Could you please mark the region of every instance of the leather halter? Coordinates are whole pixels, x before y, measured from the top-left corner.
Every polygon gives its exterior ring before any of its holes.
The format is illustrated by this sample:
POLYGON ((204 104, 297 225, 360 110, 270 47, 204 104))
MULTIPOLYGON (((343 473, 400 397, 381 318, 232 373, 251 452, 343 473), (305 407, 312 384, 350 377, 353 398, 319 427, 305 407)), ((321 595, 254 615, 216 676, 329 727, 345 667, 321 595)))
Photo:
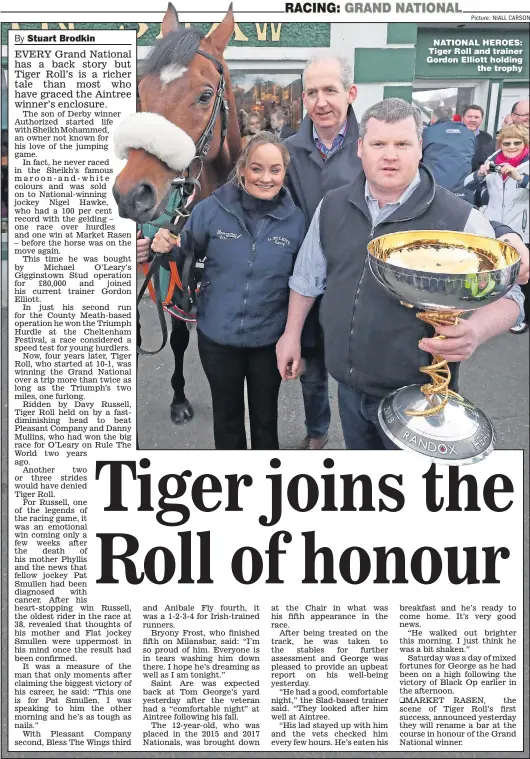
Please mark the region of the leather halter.
POLYGON ((220 79, 217 88, 214 105, 207 125, 196 144, 196 158, 200 159, 208 153, 213 137, 213 132, 218 115, 221 114, 221 147, 224 142, 227 133, 228 125, 228 104, 226 98, 225 87, 226 83, 222 64, 213 56, 205 51, 198 49, 196 53, 210 60, 215 66, 220 75, 220 79))
POLYGON ((177 185, 182 188, 180 205, 174 208, 171 221, 163 226, 176 235, 180 232, 180 228, 190 214, 193 207, 199 199, 201 193, 200 176, 202 172, 203 157, 207 155, 212 142, 215 125, 219 115, 221 115, 221 138, 220 147, 222 147, 228 131, 228 121, 229 107, 227 102, 225 89, 226 85, 223 67, 219 60, 205 51, 198 49, 196 53, 210 60, 215 66, 220 75, 219 81, 216 92, 214 104, 207 124, 201 135, 195 144, 195 154, 193 161, 198 161, 199 169, 196 177, 176 178, 169 189, 167 198, 177 185), (195 196, 191 204, 185 204, 186 195, 191 195, 195 189, 195 196))

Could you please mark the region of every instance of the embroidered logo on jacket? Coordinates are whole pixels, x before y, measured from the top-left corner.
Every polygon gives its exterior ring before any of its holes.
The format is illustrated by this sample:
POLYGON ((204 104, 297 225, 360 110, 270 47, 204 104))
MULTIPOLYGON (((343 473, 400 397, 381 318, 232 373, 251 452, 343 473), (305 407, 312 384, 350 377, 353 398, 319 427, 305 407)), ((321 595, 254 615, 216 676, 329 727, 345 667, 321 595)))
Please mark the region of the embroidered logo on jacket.
POLYGON ((291 244, 291 241, 286 238, 279 236, 272 236, 267 238, 268 241, 285 247, 291 244))
POLYGON ((237 239, 241 237, 241 234, 239 234, 228 232, 223 231, 218 229, 216 233, 218 238, 222 240, 225 239, 237 239))

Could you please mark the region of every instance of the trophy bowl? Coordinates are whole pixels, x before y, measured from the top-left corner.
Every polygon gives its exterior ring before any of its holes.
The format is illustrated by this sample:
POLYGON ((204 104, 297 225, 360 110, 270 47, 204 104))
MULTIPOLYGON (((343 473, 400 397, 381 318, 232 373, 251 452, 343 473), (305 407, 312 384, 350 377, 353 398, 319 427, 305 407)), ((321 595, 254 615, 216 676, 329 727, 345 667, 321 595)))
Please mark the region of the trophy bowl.
MULTIPOLYGON (((520 256, 512 246, 499 240, 458 232, 434 230, 419 230, 388 234, 374 239, 368 245, 370 268, 377 281, 406 307, 421 309, 415 316, 433 326, 457 324, 461 315, 494 302, 507 294, 516 282, 520 267, 520 256)), ((451 376, 447 361, 434 354, 432 365, 420 368, 430 379, 430 383, 403 387, 391 393, 381 401, 378 414, 382 430, 398 447, 427 457, 436 463, 453 464, 470 464, 485 458, 494 448, 495 433, 491 421, 478 407, 449 388, 451 376)))

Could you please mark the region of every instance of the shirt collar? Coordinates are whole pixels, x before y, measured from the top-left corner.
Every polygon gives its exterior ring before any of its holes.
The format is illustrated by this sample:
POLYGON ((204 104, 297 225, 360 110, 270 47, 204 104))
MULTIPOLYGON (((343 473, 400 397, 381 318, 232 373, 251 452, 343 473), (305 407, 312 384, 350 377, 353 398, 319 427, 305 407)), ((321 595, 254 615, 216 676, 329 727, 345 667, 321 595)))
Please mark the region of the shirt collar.
MULTIPOLYGON (((420 174, 418 169, 414 178, 397 201, 385 204, 383 208, 388 205, 399 207, 409 198, 420 183, 420 174)), ((377 203, 379 206, 379 201, 372 196, 367 181, 365 183, 365 199, 368 205, 371 203, 377 203)))
MULTIPOLYGON (((335 140, 340 134, 343 138, 345 134, 347 129, 347 119, 346 119, 336 135, 335 140)), ((314 124, 313 122, 312 126, 312 130, 313 136, 314 141, 321 140, 320 136, 319 136, 314 124)))

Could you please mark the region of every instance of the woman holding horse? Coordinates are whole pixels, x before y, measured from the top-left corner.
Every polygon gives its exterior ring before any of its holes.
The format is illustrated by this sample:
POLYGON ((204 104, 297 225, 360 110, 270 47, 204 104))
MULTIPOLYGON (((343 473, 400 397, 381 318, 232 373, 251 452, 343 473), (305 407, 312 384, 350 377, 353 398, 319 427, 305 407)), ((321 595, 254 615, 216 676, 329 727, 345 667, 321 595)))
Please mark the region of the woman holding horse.
MULTIPOLYGON (((288 151, 274 135, 261 131, 244 147, 236 165, 236 181, 227 183, 194 208, 180 238, 181 248, 193 245, 196 257, 206 259, 198 302, 197 324, 199 353, 212 393, 215 448, 220 449, 245 449, 247 445, 245 429, 245 386, 246 382, 250 423, 251 447, 255 449, 278 449, 277 415, 278 395, 281 379, 276 366, 275 346, 285 327, 289 293, 288 283, 295 257, 304 237, 305 227, 303 213, 296 207, 283 183, 289 159, 288 151)), ((174 240, 167 230, 161 229, 154 237, 152 247, 156 252, 169 253, 178 261, 180 256, 174 240)))

